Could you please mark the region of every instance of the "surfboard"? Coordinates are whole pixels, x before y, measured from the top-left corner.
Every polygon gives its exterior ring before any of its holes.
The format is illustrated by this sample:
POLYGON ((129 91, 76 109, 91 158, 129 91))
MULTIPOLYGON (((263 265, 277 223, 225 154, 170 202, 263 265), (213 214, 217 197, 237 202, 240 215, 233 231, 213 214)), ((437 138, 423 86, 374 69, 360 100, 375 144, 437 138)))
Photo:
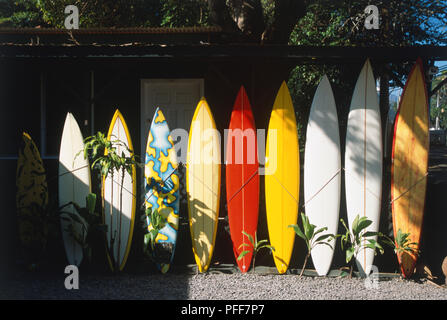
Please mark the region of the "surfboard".
MULTIPOLYGON (((327 231, 320 234, 337 234, 339 219, 341 184, 341 163, 340 138, 337 113, 335 101, 329 80, 325 75, 319 83, 312 102, 306 134, 306 138, 304 162, 304 189, 305 211, 310 223, 316 225, 317 229, 327 227, 327 231)), ((311 252, 312 260, 317 272, 321 277, 329 272, 334 253, 335 241, 331 241, 332 248, 325 245, 318 245, 311 252)))
MULTIPOLYGON (((373 222, 366 230, 377 232, 379 228, 382 188, 382 138, 381 121, 379 105, 375 82, 370 62, 367 60, 362 69, 356 83, 351 101, 350 110, 348 115, 345 156, 345 186, 348 221, 350 229, 356 216, 366 217, 373 222)), ((363 248, 355 258, 359 273, 369 275, 374 257, 374 250, 367 248, 363 248)))
MULTIPOLYGON (((59 199, 59 208, 71 202, 77 203, 80 207, 86 207, 86 198, 91 190, 91 184, 90 169, 88 159, 84 159, 83 151, 84 147, 83 137, 77 121, 71 113, 67 113, 64 125, 61 141, 59 157, 58 181, 59 199)), ((83 249, 81 244, 73 237, 71 229, 83 239, 87 236, 86 231, 82 224, 74 220, 68 215, 64 213, 61 216, 61 227, 66 255, 69 264, 79 266, 83 258, 83 249)), ((72 214, 78 214, 73 205, 62 208, 64 212, 68 212, 72 214)))
POLYGON ((259 196, 259 183, 256 130, 255 123, 249 100, 243 85, 239 91, 234 104, 230 121, 226 149, 226 193, 230 234, 233 245, 233 251, 239 268, 242 273, 247 272, 250 267, 253 247, 240 246, 245 243, 251 246, 250 242, 247 236, 242 233, 243 231, 255 238, 258 220, 259 196), (239 255, 246 250, 250 252, 240 260, 238 260, 239 255))
POLYGON ((42 225, 44 211, 48 203, 48 190, 45 171, 39 151, 34 142, 28 133, 23 131, 21 143, 19 150, 16 174, 16 199, 17 217, 19 233, 19 238, 22 244, 27 248, 33 249, 38 248, 40 250, 44 248, 46 244, 46 232, 42 225))
MULTIPOLYGON (((409 239, 419 244, 414 249, 419 249, 425 205, 425 201, 428 166, 429 142, 429 131, 428 98, 423 69, 420 58, 410 72, 407 82, 403 91, 395 123, 392 153, 391 182, 391 194, 394 236, 400 228, 403 233, 410 233, 409 239)), ((405 253, 398 256, 402 274, 406 277, 412 276, 417 260, 417 255, 405 253)))
MULTIPOLYGON (((114 170, 113 175, 109 174, 103 181, 102 191, 104 204, 103 207, 103 215, 104 223, 108 226, 106 236, 106 241, 108 249, 108 260, 112 271, 123 271, 130 251, 134 225, 136 205, 136 171, 134 166, 131 176, 126 170, 124 174, 124 180, 122 180, 122 171, 118 172, 114 170), (122 192, 122 201, 121 198, 121 190, 122 192)), ((126 157, 130 157, 133 153, 133 146, 126 122, 119 110, 116 110, 111 122, 108 133, 107 139, 113 141, 119 140, 126 146, 115 144, 117 154, 121 155, 123 152, 126 157)))
MULTIPOLYGON (((145 207, 154 210, 158 210, 158 213, 167 219, 167 224, 160 230, 156 240, 157 243, 168 243, 172 245, 172 250, 170 262, 173 260, 179 224, 179 190, 180 184, 178 170, 177 172, 178 164, 176 152, 174 146, 174 142, 170 135, 170 131, 166 120, 160 108, 157 108, 149 131, 145 159, 145 207)), ((169 270, 170 264, 161 263, 156 265, 163 274, 169 270)), ((148 218, 148 230, 151 230, 151 222, 148 218)))
POLYGON ((267 223, 270 243, 275 249, 273 255, 276 268, 280 274, 285 273, 289 265, 295 240, 295 231, 287 226, 297 223, 299 196, 300 169, 297 124, 293 105, 287 85, 283 82, 278 92, 274 103, 269 122, 266 145, 265 180, 265 195, 267 223))
POLYGON ((208 270, 212 258, 215 242, 219 212, 220 190, 220 164, 221 158, 220 145, 220 141, 213 116, 206 100, 203 97, 198 104, 194 113, 191 125, 188 144, 187 160, 186 181, 188 200, 188 210, 193 252, 200 273, 208 270))

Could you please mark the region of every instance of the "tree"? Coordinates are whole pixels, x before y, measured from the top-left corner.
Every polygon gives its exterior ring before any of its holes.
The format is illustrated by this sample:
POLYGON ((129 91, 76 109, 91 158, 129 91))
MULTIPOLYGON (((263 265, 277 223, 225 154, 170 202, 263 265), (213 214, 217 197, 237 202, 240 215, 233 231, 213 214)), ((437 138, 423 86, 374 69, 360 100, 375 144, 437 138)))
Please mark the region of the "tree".
POLYGON ((118 28, 141 27, 181 27, 202 25, 207 23, 208 12, 205 0, 192 0, 188 1, 176 0, 65 0, 54 0, 52 1, 39 1, 38 6, 42 10, 45 21, 53 27, 63 28, 65 16, 64 11, 65 6, 72 4, 78 7, 80 19, 80 26, 83 28, 118 28))
MULTIPOLYGON (((290 37, 289 44, 299 45, 342 46, 384 46, 388 47, 422 45, 420 44, 441 45, 447 44, 447 30, 441 28, 447 24, 447 3, 443 1, 415 0, 401 1, 394 0, 384 1, 380 0, 373 2, 379 9, 380 24, 378 30, 367 30, 364 26, 364 21, 367 16, 365 9, 371 2, 366 0, 360 0, 347 2, 339 0, 317 0, 311 2, 306 9, 306 13, 298 22, 290 37)), ((355 81, 361 66, 348 62, 335 65, 317 64, 297 66, 291 74, 289 83, 296 106, 311 106, 314 91, 322 75, 326 73, 332 82, 339 113, 340 121, 344 124, 355 81)), ((385 121, 389 107, 389 86, 403 86, 413 63, 385 63, 379 64, 372 62, 376 77, 380 78, 382 120, 385 121)), ((306 121, 309 111, 309 107, 298 109, 298 118, 306 121)))
MULTIPOLYGON (((430 119, 432 124, 436 124, 436 118, 439 117, 439 124, 442 129, 447 129, 447 86, 445 83, 431 98, 430 119)), ((434 79, 432 83, 433 87, 437 87, 444 79, 447 79, 447 70, 444 70, 439 76, 434 79)))
POLYGON ((287 44, 289 37, 297 22, 305 13, 306 5, 308 1, 304 0, 207 0, 208 4, 210 19, 210 23, 221 27, 224 31, 236 33, 242 41, 261 42, 287 44))
POLYGON ((180 0, 166 0, 164 1, 153 1, 155 2, 159 2, 161 17, 160 26, 167 27, 187 27, 194 26, 203 25, 207 24, 208 20, 208 11, 206 2, 203 0, 188 1, 180 0))
POLYGON ((45 24, 41 13, 37 7, 38 0, 0 0, 0 27, 11 27, 18 28, 29 27, 44 26, 45 24))
POLYGON ((79 11, 79 23, 81 28, 91 28, 112 27, 116 28, 131 27, 148 27, 160 24, 160 12, 161 8, 160 1, 152 0, 60 0, 46 1, 40 0, 37 7, 42 11, 44 20, 52 27, 63 28, 65 17, 64 8, 68 5, 74 5, 78 7, 79 11))
POLYGON ((179 27, 203 25, 216 25, 222 27, 223 31, 233 33, 240 41, 281 43, 286 44, 293 29, 298 19, 304 15, 306 1, 301 0, 165 0, 55 0, 51 1, 38 1, 38 6, 42 10, 44 18, 52 27, 63 27, 64 17, 64 7, 69 4, 76 5, 80 12, 80 25, 85 28, 94 27, 154 27, 158 26, 171 27, 179 27))

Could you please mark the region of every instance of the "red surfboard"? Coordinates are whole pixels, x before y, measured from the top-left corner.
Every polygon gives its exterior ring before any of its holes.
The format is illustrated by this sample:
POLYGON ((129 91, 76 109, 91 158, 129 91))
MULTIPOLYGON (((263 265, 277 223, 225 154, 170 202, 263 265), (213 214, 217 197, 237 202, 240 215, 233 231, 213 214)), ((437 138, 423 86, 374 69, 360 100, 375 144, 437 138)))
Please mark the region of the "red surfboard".
POLYGON ((247 236, 243 234, 243 231, 255 238, 255 233, 257 228, 259 203, 259 181, 256 131, 254 119, 250 104, 244 87, 242 86, 239 91, 233 109, 229 126, 226 150, 226 189, 228 216, 231 237, 233 244, 233 250, 239 268, 243 273, 247 272, 250 267, 253 249, 247 236), (240 260, 237 260, 241 252, 247 250, 251 251, 240 260), (251 246, 240 246, 245 243, 251 246))

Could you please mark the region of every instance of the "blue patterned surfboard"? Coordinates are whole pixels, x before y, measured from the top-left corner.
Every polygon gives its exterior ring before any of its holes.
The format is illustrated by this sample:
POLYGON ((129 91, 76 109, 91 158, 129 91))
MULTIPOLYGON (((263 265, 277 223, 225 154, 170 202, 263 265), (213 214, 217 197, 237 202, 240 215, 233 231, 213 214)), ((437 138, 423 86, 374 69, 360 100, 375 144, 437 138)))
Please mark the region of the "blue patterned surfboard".
MULTIPOLYGON (((169 242, 173 244, 173 249, 170 262, 173 260, 179 222, 179 187, 180 183, 177 169, 178 163, 173 141, 170 135, 170 131, 166 120, 161 110, 157 107, 149 132, 145 158, 145 206, 153 210, 157 209, 160 214, 167 218, 167 224, 159 232, 155 242, 169 242)), ((157 264, 157 266, 162 273, 166 273, 169 270, 170 264, 157 264)), ((149 217, 147 222, 149 231, 151 228, 151 223, 149 217)))

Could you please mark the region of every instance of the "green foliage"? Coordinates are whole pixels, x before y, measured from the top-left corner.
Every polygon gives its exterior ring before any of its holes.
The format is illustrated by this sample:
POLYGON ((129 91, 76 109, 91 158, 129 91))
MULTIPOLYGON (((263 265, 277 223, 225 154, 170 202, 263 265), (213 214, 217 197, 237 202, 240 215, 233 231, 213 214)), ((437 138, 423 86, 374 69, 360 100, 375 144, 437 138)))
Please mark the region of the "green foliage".
MULTIPOLYGON (((319 0, 310 2, 307 7, 305 16, 300 19, 290 37, 289 44, 293 45, 314 46, 387 46, 391 47, 400 46, 411 46, 423 44, 443 45, 447 44, 447 36, 445 26, 447 22, 447 5, 445 1, 414 0, 404 1, 392 0, 388 1, 380 0, 372 3, 366 0, 360 0, 347 2, 340 0, 319 0), (380 21, 378 30, 368 30, 364 27, 365 15, 364 10, 369 3, 375 5, 379 8, 380 21)), ((300 64, 290 73, 288 84, 297 114, 297 119, 299 124, 300 142, 305 143, 305 130, 310 108, 315 90, 322 76, 326 74, 330 80, 335 97, 340 123, 346 123, 352 92, 362 64, 349 61, 336 64, 329 62, 322 64, 300 64)), ((375 76, 386 75, 390 80, 390 86, 400 86, 405 80, 413 63, 400 63, 382 64, 372 61, 375 76)))
MULTIPOLYGON (((127 172, 132 179, 135 166, 141 166, 141 164, 136 161, 135 156, 132 151, 128 148, 126 144, 118 139, 114 140, 109 140, 102 132, 98 132, 93 136, 87 137, 84 141, 84 149, 77 154, 75 158, 83 153, 85 159, 90 158, 92 170, 98 168, 104 180, 110 173, 113 181, 114 173, 120 173, 121 179, 119 196, 120 202, 118 210, 120 216, 122 213, 122 201, 125 172, 127 172), (123 148, 129 152, 130 156, 126 156, 124 150, 118 155, 118 148, 123 148)), ((112 235, 110 240, 109 255, 113 260, 113 250, 115 239, 115 235, 112 235)), ((119 270, 118 262, 114 260, 115 270, 119 270)), ((113 210, 113 206, 110 206, 110 213, 112 216, 113 210)))
POLYGON ((37 6, 38 0, 0 0, 0 27, 5 27, 20 28, 41 26, 45 26, 42 13, 37 6))
POLYGON ((149 246, 151 249, 154 253, 156 240, 160 230, 164 228, 167 222, 167 218, 160 214, 157 209, 153 210, 150 208, 146 208, 145 213, 148 224, 148 226, 144 225, 144 228, 148 230, 144 237, 144 252, 148 254, 149 252, 149 246))
POLYGON ((92 170, 98 168, 100 171, 102 176, 105 178, 114 172, 125 171, 132 177, 134 166, 140 166, 140 163, 137 162, 135 156, 125 143, 117 139, 115 140, 110 140, 101 132, 97 132, 96 135, 88 137, 84 140, 84 150, 80 151, 76 156, 83 152, 85 160, 90 156, 93 161, 91 165, 92 170), (126 156, 123 150, 120 156, 117 152, 118 147, 126 149, 130 154, 130 156, 126 156))
POLYGON ((207 22, 208 13, 206 1, 202 0, 100 0, 59 0, 47 1, 39 0, 38 5, 42 11, 45 21, 53 27, 63 28, 65 19, 64 8, 68 5, 76 5, 79 10, 81 28, 88 28, 107 27, 118 28, 141 27, 179 27, 203 25, 207 22))
POLYGON ((147 26, 147 22, 151 17, 150 5, 151 1, 137 0, 52 0, 52 1, 38 0, 38 6, 43 13, 44 20, 51 26, 59 28, 64 28, 65 15, 64 10, 67 5, 74 5, 78 7, 79 11, 79 24, 81 28, 104 27, 128 27, 147 26), (144 12, 147 16, 142 16, 144 12))
POLYGON ((164 27, 187 27, 192 26, 203 25, 207 23, 208 15, 208 7, 206 1, 198 1, 172 0, 161 1, 161 15, 162 17, 160 25, 164 27))
POLYGON ((316 226, 310 223, 308 217, 303 213, 301 213, 301 216, 303 228, 302 230, 298 225, 289 225, 288 228, 293 228, 295 232, 300 238, 304 240, 307 247, 307 252, 300 275, 301 277, 307 264, 308 259, 311 255, 311 251, 318 245, 326 245, 332 248, 330 241, 336 238, 336 236, 332 234, 326 233, 316 237, 320 234, 327 231, 327 227, 320 228, 316 230, 316 226))
POLYGON ((24 257, 29 267, 35 269, 39 266, 41 262, 47 259, 50 253, 48 249, 50 242, 55 241, 60 238, 59 211, 56 200, 52 201, 49 201, 47 205, 43 205, 33 202, 28 207, 21 207, 17 208, 17 215, 19 230, 19 236, 21 240, 25 255, 24 257))
POLYGON ((445 14, 447 5, 444 1, 418 0, 399 1, 395 0, 379 0, 372 3, 367 0, 360 0, 348 2, 340 0, 320 0, 311 2, 307 9, 306 14, 298 23, 291 37, 290 43, 303 45, 354 46, 404 46, 418 44, 429 44, 438 45, 447 43, 446 31, 439 28, 445 24, 447 18, 445 14), (363 11, 370 3, 378 7, 380 17, 378 30, 367 30, 364 26, 364 22, 367 15, 363 11))
MULTIPOLYGON (((430 120, 433 125, 436 123, 436 117, 440 118, 439 119, 439 124, 441 129, 447 129, 447 85, 445 85, 439 89, 436 94, 432 95, 430 103, 431 104, 430 113, 430 120), (439 108, 438 105, 438 99, 439 101, 439 108)), ((441 81, 447 77, 447 70, 446 70, 433 80, 432 84, 432 88, 435 88, 441 81)))
POLYGON ((102 224, 101 215, 95 211, 96 205, 96 194, 90 192, 86 197, 86 202, 85 207, 81 207, 78 203, 71 202, 62 206, 59 213, 61 220, 68 222, 67 226, 65 230, 69 233, 78 244, 82 246, 83 250, 89 261, 91 261, 92 253, 91 239, 94 237, 91 235, 97 232, 106 233, 107 227, 106 225, 102 224), (76 211, 67 211, 65 208, 69 207, 71 205, 76 211))
POLYGON ((379 232, 375 232, 367 231, 366 230, 372 223, 372 221, 363 216, 362 218, 358 214, 353 221, 351 229, 349 229, 343 219, 340 220, 345 229, 345 233, 340 235, 341 243, 341 248, 346 250, 346 263, 350 264, 350 275, 352 275, 353 268, 353 264, 359 252, 363 249, 369 248, 374 251, 375 255, 377 250, 383 255, 384 250, 381 244, 376 240, 371 238, 381 236, 379 237, 383 237, 383 234, 379 232))
POLYGON ((410 237, 410 233, 405 233, 400 229, 399 229, 396 234, 394 241, 388 237, 385 238, 385 243, 389 245, 394 250, 395 254, 399 256, 405 253, 416 255, 416 256, 420 254, 420 251, 416 248, 418 244, 419 243, 413 242, 411 241, 410 237))
POLYGON ((241 260, 244 256, 251 252, 253 253, 252 265, 253 271, 254 273, 255 267, 255 262, 256 256, 259 251, 264 248, 268 249, 271 251, 275 251, 275 248, 268 243, 268 240, 263 239, 258 241, 256 231, 254 237, 244 231, 241 232, 248 238, 250 243, 244 243, 240 245, 238 249, 240 249, 243 247, 248 247, 248 249, 241 252, 238 257, 237 260, 241 260))

